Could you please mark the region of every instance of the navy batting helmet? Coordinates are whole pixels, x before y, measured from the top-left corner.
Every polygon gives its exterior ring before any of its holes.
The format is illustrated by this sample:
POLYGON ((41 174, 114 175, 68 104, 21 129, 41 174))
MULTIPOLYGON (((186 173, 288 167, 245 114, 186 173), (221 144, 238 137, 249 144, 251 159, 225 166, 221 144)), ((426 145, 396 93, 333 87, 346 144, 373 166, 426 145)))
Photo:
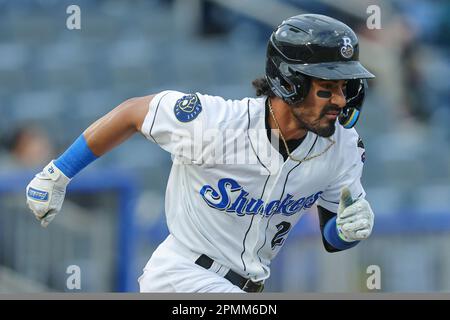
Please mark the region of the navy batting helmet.
POLYGON ((359 49, 358 38, 351 28, 339 21, 328 16, 313 14, 305 14, 292 17, 282 22, 272 34, 268 43, 266 65, 266 78, 274 94, 292 106, 303 101, 309 90, 311 77, 329 80, 348 80, 346 94, 347 103, 338 121, 346 128, 351 128, 356 124, 361 110, 367 85, 366 79, 376 77, 359 63, 359 49))

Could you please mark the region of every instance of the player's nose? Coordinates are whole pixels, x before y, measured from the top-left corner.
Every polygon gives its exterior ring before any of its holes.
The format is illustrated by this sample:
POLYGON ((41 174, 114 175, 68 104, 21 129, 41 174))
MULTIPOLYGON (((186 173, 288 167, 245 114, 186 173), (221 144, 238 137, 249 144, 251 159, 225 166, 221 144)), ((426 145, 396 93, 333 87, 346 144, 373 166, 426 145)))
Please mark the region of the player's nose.
POLYGON ((344 93, 342 89, 338 88, 337 90, 334 90, 331 98, 331 103, 336 105, 341 108, 344 108, 346 104, 346 98, 344 93))

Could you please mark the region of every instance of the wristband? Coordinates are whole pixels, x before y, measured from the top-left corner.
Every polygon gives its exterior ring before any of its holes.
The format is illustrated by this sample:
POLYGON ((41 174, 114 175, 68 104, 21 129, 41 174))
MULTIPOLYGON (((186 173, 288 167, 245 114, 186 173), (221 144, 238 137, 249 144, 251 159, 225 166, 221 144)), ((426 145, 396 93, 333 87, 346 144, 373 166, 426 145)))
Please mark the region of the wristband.
POLYGON ((77 139, 59 158, 54 161, 54 165, 56 166, 70 179, 80 172, 84 168, 92 162, 98 158, 91 150, 87 144, 86 140, 82 134, 77 139))
POLYGON ((341 250, 345 250, 355 246, 360 242, 356 241, 348 242, 341 239, 338 233, 336 223, 336 217, 334 217, 328 221, 325 226, 324 229, 323 233, 324 237, 329 244, 335 248, 341 250))

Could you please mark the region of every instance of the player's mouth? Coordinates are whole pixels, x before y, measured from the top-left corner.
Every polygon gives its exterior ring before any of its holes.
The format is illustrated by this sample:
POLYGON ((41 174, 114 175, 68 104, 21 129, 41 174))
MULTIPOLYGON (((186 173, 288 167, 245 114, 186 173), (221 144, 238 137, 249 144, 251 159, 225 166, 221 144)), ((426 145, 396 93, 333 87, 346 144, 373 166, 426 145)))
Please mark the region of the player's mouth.
POLYGON ((341 112, 332 111, 334 112, 329 112, 325 113, 325 117, 328 119, 332 120, 336 120, 340 113, 341 112))

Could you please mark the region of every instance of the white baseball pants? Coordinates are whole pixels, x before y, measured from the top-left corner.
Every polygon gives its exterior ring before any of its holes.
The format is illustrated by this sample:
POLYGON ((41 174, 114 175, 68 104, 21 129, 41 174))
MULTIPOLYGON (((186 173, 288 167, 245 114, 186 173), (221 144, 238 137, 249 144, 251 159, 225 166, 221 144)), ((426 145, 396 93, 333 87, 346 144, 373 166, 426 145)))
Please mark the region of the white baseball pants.
POLYGON ((201 255, 192 251, 186 247, 170 234, 158 247, 153 254, 144 268, 143 273, 138 279, 140 288, 140 292, 205 292, 226 293, 230 292, 241 293, 246 293, 223 277, 230 270, 214 262, 209 270, 195 264, 196 259, 201 255))

